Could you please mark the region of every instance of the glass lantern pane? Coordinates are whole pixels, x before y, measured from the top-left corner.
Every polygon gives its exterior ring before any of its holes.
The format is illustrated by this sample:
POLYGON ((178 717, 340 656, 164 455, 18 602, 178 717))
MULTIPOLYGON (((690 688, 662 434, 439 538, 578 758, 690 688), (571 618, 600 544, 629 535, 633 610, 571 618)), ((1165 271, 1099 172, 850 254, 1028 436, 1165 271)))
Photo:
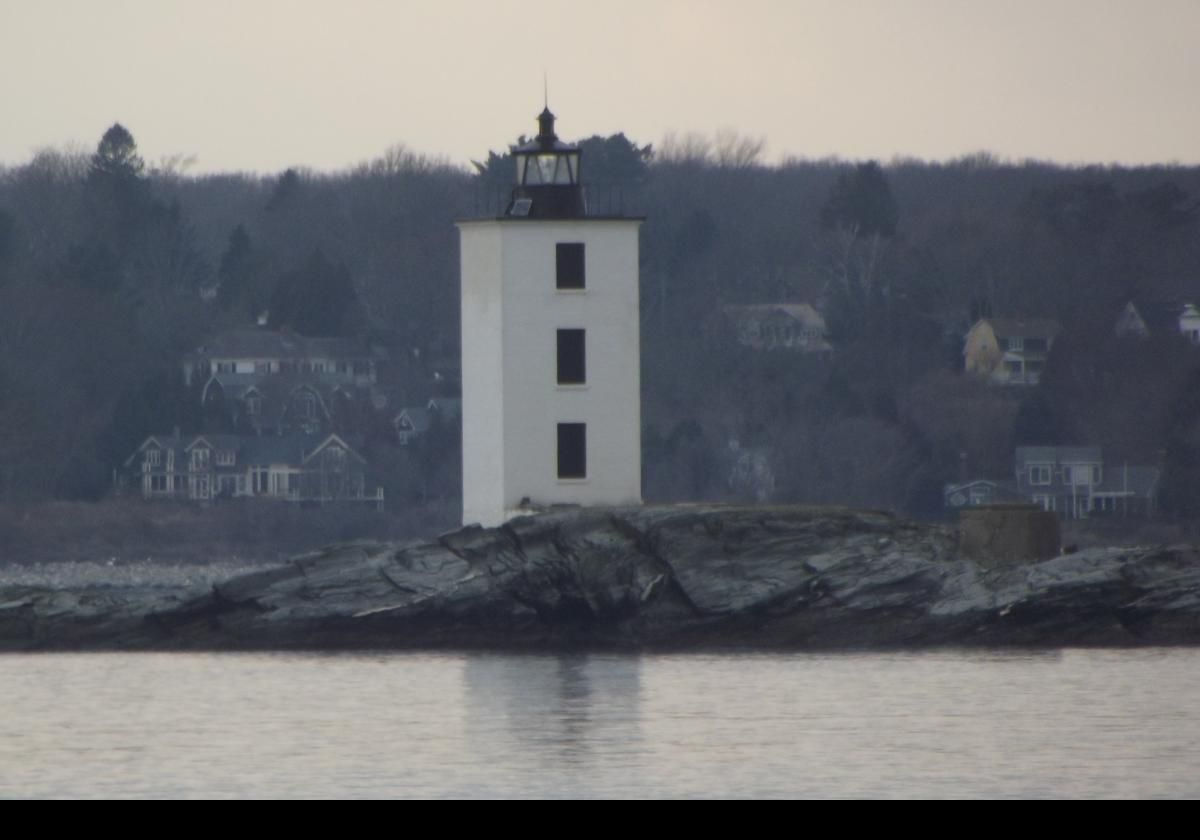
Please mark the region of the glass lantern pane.
POLYGON ((521 184, 525 183, 525 174, 527 159, 524 155, 516 155, 516 183, 521 184))
POLYGON ((524 178, 523 183, 527 185, 536 185, 542 183, 540 171, 536 161, 530 160, 529 156, 521 156, 525 166, 524 178))
POLYGON ((557 171, 555 184, 570 184, 574 181, 571 174, 570 163, 573 155, 560 155, 560 160, 557 171))
POLYGON ((547 154, 543 155, 538 155, 537 161, 540 172, 541 182, 547 184, 552 184, 556 182, 555 176, 558 160, 558 155, 552 154, 547 154))

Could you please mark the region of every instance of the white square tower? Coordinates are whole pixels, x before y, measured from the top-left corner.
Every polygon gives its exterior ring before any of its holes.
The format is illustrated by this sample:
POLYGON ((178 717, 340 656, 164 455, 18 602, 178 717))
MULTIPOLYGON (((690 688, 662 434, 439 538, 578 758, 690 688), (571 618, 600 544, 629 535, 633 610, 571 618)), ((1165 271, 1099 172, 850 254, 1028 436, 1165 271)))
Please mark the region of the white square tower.
POLYGON ((461 239, 462 338, 463 522, 494 526, 533 507, 560 504, 608 505, 641 503, 638 217, 588 215, 580 180, 580 149, 556 139, 553 115, 546 108, 539 117, 539 134, 532 142, 512 149, 516 165, 516 186, 504 216, 458 221, 461 239))

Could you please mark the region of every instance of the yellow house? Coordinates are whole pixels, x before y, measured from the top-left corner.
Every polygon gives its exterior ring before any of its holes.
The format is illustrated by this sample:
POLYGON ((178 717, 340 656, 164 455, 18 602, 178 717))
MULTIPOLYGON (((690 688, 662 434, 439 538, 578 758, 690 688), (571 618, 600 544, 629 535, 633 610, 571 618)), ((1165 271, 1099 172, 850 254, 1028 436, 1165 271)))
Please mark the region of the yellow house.
POLYGON ((1050 319, 1038 318, 1019 319, 999 318, 984 318, 974 324, 965 336, 964 357, 965 370, 969 373, 985 377, 998 384, 1037 385, 1055 338, 1060 330, 1058 323, 1050 319))

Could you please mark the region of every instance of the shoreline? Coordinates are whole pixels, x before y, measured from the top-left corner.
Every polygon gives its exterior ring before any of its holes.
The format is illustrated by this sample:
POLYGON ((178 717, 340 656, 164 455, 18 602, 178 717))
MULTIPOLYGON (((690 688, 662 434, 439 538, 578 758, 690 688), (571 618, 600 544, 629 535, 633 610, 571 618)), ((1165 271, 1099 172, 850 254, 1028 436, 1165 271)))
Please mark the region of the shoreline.
POLYGON ((1089 549, 1040 561, 989 569, 959 556, 955 530, 912 522, 882 512, 791 506, 666 505, 635 508, 556 511, 517 519, 495 529, 463 528, 430 541, 340 543, 283 562, 228 570, 199 566, 183 586, 130 567, 123 581, 49 586, 0 584, 0 650, 129 650, 332 651, 428 650, 676 652, 871 651, 939 649, 1185 646, 1200 644, 1200 554, 1191 546, 1089 549))

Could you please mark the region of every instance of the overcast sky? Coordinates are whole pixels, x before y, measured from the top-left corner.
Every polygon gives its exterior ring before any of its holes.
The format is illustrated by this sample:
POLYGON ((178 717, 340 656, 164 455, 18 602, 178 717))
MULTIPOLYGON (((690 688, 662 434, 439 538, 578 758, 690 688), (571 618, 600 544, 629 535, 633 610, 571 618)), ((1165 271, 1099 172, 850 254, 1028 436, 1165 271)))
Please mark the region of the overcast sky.
POLYGON ((712 132, 727 128, 767 139, 768 157, 949 158, 985 149, 1012 159, 1032 157, 1063 162, 1200 163, 1200 0, 639 0, 510 2, 494 0, 0 0, 0 164, 24 163, 38 147, 79 144, 91 149, 114 120, 130 128, 149 163, 173 155, 195 156, 190 172, 241 170, 276 172, 291 165, 336 170, 375 156, 396 142, 464 164, 535 130, 545 72, 562 137, 623 132, 638 143, 658 143, 666 133, 712 132))

